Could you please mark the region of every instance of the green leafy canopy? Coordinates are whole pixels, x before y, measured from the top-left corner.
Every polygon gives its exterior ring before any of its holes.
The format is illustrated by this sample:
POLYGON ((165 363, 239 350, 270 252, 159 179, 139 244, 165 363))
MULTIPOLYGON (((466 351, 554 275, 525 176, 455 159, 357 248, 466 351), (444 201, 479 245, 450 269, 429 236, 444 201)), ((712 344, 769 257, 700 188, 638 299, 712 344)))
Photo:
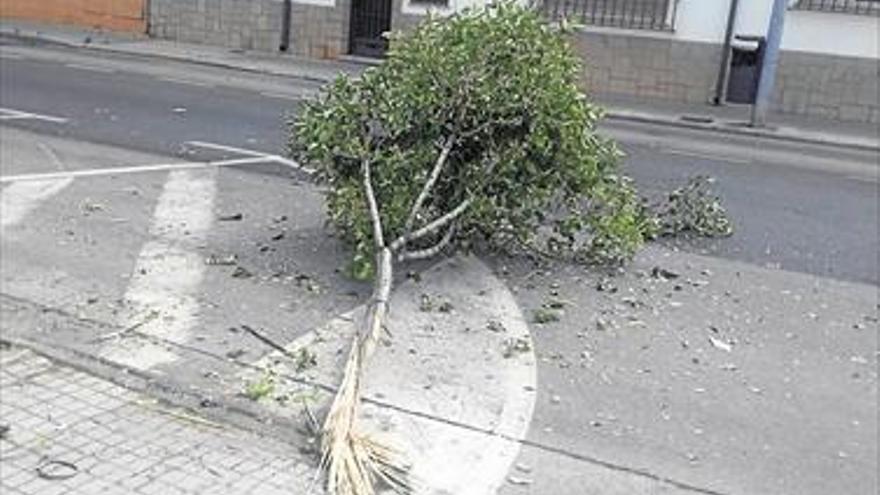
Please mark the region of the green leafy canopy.
POLYGON ((340 76, 291 123, 290 151, 295 158, 317 169, 319 178, 328 185, 327 202, 330 218, 340 234, 354 246, 355 275, 368 276, 373 256, 372 231, 362 180, 362 164, 368 161, 386 240, 405 234, 410 211, 445 148, 449 155, 415 222, 416 229, 468 202, 468 207, 448 231, 438 231, 408 246, 415 250, 435 245, 448 233, 453 247, 485 246, 508 249, 526 249, 547 254, 569 254, 588 261, 621 261, 630 257, 654 228, 629 180, 617 172, 621 154, 613 143, 596 134, 595 125, 602 112, 578 89, 581 62, 568 44, 566 32, 543 21, 537 13, 509 2, 466 11, 442 19, 430 18, 407 34, 393 36, 386 61, 356 79, 340 76))

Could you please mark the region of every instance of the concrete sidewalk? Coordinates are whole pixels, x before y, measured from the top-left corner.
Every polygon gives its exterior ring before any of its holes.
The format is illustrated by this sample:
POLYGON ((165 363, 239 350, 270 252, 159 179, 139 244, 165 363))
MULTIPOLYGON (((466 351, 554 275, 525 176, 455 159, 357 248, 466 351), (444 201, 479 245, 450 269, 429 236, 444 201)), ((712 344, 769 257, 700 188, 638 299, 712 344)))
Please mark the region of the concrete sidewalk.
MULTIPOLYGON (((0 36, 37 43, 45 43, 140 57, 147 57, 193 63, 254 73, 293 78, 315 82, 329 82, 339 74, 358 75, 377 62, 371 59, 350 58, 335 61, 310 59, 286 54, 236 50, 220 47, 154 39, 144 36, 111 33, 80 28, 30 23, 5 19, 0 24, 0 36)), ((597 95, 595 99, 607 109, 606 117, 611 121, 635 122, 700 130, 709 132, 766 138, 880 152, 880 130, 876 125, 847 123, 780 114, 772 114, 767 128, 748 127, 749 107, 741 105, 728 106, 696 105, 671 102, 638 100, 610 95, 597 95)))
POLYGON ((306 492, 308 483, 314 478, 314 466, 299 461, 290 453, 296 448, 278 441, 205 420, 184 410, 168 406, 107 381, 63 365, 26 349, 4 346, 0 352, 0 383, 4 392, 0 398, 0 426, 1 492, 5 494, 54 495, 83 493, 184 495, 206 493, 241 494, 259 493, 264 495, 306 492))

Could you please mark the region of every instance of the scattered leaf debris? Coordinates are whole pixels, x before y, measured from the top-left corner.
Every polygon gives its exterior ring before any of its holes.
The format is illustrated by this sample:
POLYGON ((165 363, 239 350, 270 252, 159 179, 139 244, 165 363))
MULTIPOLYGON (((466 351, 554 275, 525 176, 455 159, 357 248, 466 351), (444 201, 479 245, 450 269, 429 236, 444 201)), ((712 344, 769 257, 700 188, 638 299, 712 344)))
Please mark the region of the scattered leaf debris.
POLYGON ((223 215, 219 215, 218 218, 219 221, 241 221, 243 218, 243 214, 239 212, 237 213, 227 214, 223 215))
POLYGON ((520 337, 515 338, 509 338, 504 341, 503 346, 502 354, 504 358, 510 358, 518 354, 519 354, 531 351, 531 344, 527 339, 520 337))
POLYGON ((224 256, 216 255, 211 255, 205 258, 205 264, 211 266, 228 266, 235 265, 238 259, 237 255, 233 254, 224 256))

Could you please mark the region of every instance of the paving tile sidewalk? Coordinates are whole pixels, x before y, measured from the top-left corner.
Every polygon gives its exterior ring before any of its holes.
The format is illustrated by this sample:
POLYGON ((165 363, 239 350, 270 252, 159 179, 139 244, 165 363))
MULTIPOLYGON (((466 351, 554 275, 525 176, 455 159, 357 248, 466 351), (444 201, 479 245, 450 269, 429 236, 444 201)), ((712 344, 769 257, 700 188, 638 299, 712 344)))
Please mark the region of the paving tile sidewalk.
POLYGON ((163 495, 204 494, 305 494, 314 476, 314 467, 296 460, 295 447, 274 440, 209 422, 180 410, 161 405, 146 397, 85 373, 64 366, 24 349, 12 348, 0 352, 0 424, 10 427, 0 438, 0 493, 12 495, 110 494, 163 495))

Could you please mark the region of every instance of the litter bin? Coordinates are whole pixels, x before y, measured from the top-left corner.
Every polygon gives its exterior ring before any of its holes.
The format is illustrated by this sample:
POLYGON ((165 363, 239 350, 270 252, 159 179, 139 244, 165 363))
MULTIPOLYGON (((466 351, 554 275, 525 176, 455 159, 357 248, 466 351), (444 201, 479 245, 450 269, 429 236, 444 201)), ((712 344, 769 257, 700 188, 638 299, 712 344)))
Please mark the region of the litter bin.
POLYGON ((757 89, 759 81, 766 40, 764 36, 745 36, 737 35, 735 38, 736 42, 731 46, 732 52, 726 97, 726 101, 730 103, 755 104, 757 89))

